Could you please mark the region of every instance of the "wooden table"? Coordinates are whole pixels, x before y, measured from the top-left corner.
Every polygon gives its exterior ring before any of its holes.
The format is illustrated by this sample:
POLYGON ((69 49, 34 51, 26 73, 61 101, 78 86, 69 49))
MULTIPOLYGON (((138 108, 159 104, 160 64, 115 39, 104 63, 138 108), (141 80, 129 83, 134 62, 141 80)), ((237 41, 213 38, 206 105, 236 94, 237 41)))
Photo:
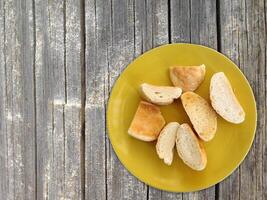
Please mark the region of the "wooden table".
POLYGON ((0 0, 0 176, 0 200, 25 199, 69 199, 73 200, 84 199, 112 199, 116 200, 123 199, 135 200, 142 199, 206 199, 253 199, 262 200, 267 199, 267 135, 266 100, 267 22, 267 2, 263 0, 148 0, 64 0, 0 0), (202 44, 218 50, 233 60, 245 74, 253 89, 257 102, 258 113, 257 132, 252 148, 242 165, 228 178, 215 186, 203 191, 192 193, 169 193, 152 188, 139 181, 124 168, 115 155, 107 135, 106 118, 106 105, 112 85, 123 69, 135 58, 144 52, 159 45, 178 42, 184 42, 202 44))

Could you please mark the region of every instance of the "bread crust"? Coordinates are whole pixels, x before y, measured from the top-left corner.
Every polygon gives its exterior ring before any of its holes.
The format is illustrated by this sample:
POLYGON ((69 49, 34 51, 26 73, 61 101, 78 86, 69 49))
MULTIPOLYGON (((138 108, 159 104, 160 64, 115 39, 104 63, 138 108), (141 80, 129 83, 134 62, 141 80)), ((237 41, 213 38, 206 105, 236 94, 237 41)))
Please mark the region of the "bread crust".
POLYGON ((160 159, 163 159, 164 163, 168 165, 171 165, 173 160, 173 149, 175 145, 177 130, 179 126, 179 123, 175 122, 170 122, 164 127, 160 133, 160 134, 157 141, 156 148, 157 153, 160 159))
POLYGON ((182 103, 185 110, 190 119, 191 122, 195 130, 200 138, 205 141, 210 141, 215 135, 217 128, 217 117, 215 112, 213 109, 206 100, 197 94, 193 92, 185 92, 181 97, 182 103))
MULTIPOLYGON (((202 145, 197 137, 191 128, 188 124, 184 123, 185 124, 180 125, 177 131, 176 146, 177 151, 179 156, 183 161, 183 162, 191 168, 198 171, 204 170, 207 164, 207 157, 206 152, 203 145, 202 145), (181 138, 180 134, 184 134, 180 132, 183 131, 184 131, 188 134, 189 134, 192 139, 193 142, 194 140, 195 145, 197 148, 198 154, 199 152, 201 162, 196 165, 195 163, 191 163, 187 157, 186 157, 183 152, 185 150, 181 148, 183 148, 180 144, 181 141, 179 141, 181 138)), ((192 146, 190 145, 186 144, 188 145, 186 146, 192 146)))
POLYGON ((164 127, 165 123, 164 117, 162 115, 158 106, 152 104, 144 101, 140 101, 140 102, 134 117, 128 130, 129 135, 130 135, 140 140, 147 141, 151 141, 156 140, 162 128, 164 127))
POLYGON ((169 71, 170 73, 170 78, 174 86, 180 87, 183 91, 183 92, 190 91, 195 91, 203 81, 205 76, 205 65, 203 64, 199 66, 172 66, 169 71))
POLYGON ((237 124, 242 123, 245 119, 245 113, 242 107, 234 93, 231 85, 228 79, 223 72, 218 72, 213 75, 211 79, 210 86, 210 95, 211 105, 220 116, 229 122, 237 124))
POLYGON ((157 105, 168 105, 172 103, 173 103, 174 99, 175 99, 179 98, 182 92, 182 89, 178 87, 164 86, 157 86, 145 83, 142 83, 140 87, 140 91, 143 98, 148 101, 157 105))

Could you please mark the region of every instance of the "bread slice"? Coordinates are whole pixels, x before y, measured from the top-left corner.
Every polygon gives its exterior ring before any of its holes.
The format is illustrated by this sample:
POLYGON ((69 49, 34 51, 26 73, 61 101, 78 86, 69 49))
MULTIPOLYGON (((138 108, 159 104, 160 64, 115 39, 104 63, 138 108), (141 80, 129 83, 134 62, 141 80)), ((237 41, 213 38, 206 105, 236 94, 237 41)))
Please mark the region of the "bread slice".
POLYGON ((165 121, 160 111, 159 107, 156 106, 150 103, 143 101, 141 101, 138 107, 132 122, 128 130, 129 135, 130 135, 140 140, 147 141, 152 141, 157 139, 159 134, 161 130, 164 126, 165 125, 165 121))
POLYGON ((145 83, 142 83, 140 87, 141 95, 142 93, 143 98, 152 103, 159 105, 166 105, 171 104, 174 100, 175 99, 179 98, 182 92, 182 91, 179 87, 161 86, 157 86, 145 83))
POLYGON ((180 87, 183 91, 184 92, 189 91, 193 91, 197 89, 204 79, 205 73, 205 65, 203 64, 199 66, 178 66, 170 67, 170 78, 174 86, 180 87))
POLYGON ((193 92, 185 92, 181 97, 182 103, 184 108, 190 119, 191 123, 192 123, 195 130, 201 139, 205 141, 210 141, 215 135, 217 128, 217 117, 215 112, 206 100, 197 94, 193 92))
POLYGON ((157 141, 156 148, 157 153, 160 159, 163 159, 165 164, 170 165, 171 165, 173 158, 173 149, 175 145, 176 135, 179 124, 176 122, 170 122, 164 127, 159 136, 157 141))
POLYGON ((210 97, 212 106, 218 114, 226 120, 232 123, 238 124, 243 122, 245 119, 245 113, 242 107, 238 101, 234 93, 230 83, 229 81, 223 72, 219 72, 214 74, 211 79, 210 86, 210 97))
POLYGON ((191 168, 195 170, 199 171, 203 170, 206 166, 207 162, 207 156, 203 146, 202 145, 188 124, 183 124, 178 127, 176 141, 176 148, 179 156, 183 161, 183 162, 191 168))

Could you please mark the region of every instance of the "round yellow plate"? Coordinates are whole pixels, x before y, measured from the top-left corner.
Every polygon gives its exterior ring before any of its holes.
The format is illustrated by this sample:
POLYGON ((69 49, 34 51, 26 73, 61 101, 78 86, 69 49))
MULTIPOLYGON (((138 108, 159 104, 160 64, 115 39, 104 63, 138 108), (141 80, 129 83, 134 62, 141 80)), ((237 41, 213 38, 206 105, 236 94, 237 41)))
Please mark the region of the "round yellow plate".
MULTIPOLYGON (((218 52, 212 49, 203 46, 190 44, 169 44, 153 49, 145 53, 132 62, 123 72, 116 82, 112 90, 108 105, 107 121, 110 141, 119 159, 130 172, 139 179, 147 184, 159 189, 176 192, 184 192, 200 190, 211 186, 221 181, 233 172, 243 160, 251 147, 255 133, 256 125, 256 106, 254 96, 251 88, 245 77, 235 64, 226 57, 218 52), (230 81, 234 91, 245 111, 246 117, 243 123, 238 125, 230 123, 218 116, 218 128, 215 136, 213 140, 209 142, 203 142, 207 153, 208 160, 206 170, 199 172, 195 171, 186 166, 178 156, 175 148, 173 162, 171 166, 167 166, 162 162, 157 155, 155 147, 156 142, 146 142, 140 141, 128 135, 127 132, 140 100, 139 87, 141 83, 149 83, 157 85, 168 86, 172 85, 169 78, 169 67, 175 65, 199 65, 204 63, 206 66, 205 80, 195 92, 209 101, 209 84, 212 75, 217 72, 223 71, 230 81)), ((160 107, 162 114, 167 122, 176 121, 180 123, 190 123, 189 119, 186 114, 181 104, 180 99, 170 105, 160 107)))

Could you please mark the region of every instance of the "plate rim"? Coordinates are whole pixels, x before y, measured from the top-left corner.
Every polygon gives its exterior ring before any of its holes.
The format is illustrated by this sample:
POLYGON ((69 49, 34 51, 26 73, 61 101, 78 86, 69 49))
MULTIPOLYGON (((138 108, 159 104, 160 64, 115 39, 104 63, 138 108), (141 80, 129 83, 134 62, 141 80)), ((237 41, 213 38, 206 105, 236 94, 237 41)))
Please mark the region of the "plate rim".
POLYGON ((225 55, 218 51, 210 47, 205 46, 203 45, 191 43, 173 43, 169 44, 164 44, 148 50, 142 54, 141 54, 128 63, 127 65, 115 79, 111 88, 107 102, 106 113, 106 117, 105 117, 107 129, 107 134, 111 144, 112 148, 114 151, 118 159, 126 170, 137 179, 143 183, 144 183, 149 186, 163 191, 179 193, 182 192, 184 193, 201 191, 202 190, 207 189, 221 182, 229 177, 242 163, 243 162, 250 151, 253 143, 254 142, 257 129, 257 120, 258 116, 257 109, 257 104, 253 90, 248 80, 245 75, 237 65, 229 58, 225 55), (183 190, 166 188, 160 187, 155 184, 152 182, 143 179, 136 175, 135 171, 129 169, 126 162, 121 159, 118 154, 118 150, 113 144, 113 140, 110 134, 110 125, 111 127, 109 120, 110 110, 114 88, 119 79, 121 78, 122 74, 126 72, 129 66, 130 65, 134 62, 152 51, 154 51, 158 49, 166 47, 167 46, 197 46, 201 48, 205 48, 215 53, 219 54, 233 64, 235 68, 239 71, 245 80, 246 84, 249 86, 249 90, 252 95, 253 99, 253 105, 255 112, 255 121, 253 129, 253 136, 249 144, 249 146, 242 158, 234 168, 222 178, 220 178, 217 182, 209 184, 205 186, 201 187, 197 187, 196 189, 192 190, 191 189, 187 190, 183 190))

